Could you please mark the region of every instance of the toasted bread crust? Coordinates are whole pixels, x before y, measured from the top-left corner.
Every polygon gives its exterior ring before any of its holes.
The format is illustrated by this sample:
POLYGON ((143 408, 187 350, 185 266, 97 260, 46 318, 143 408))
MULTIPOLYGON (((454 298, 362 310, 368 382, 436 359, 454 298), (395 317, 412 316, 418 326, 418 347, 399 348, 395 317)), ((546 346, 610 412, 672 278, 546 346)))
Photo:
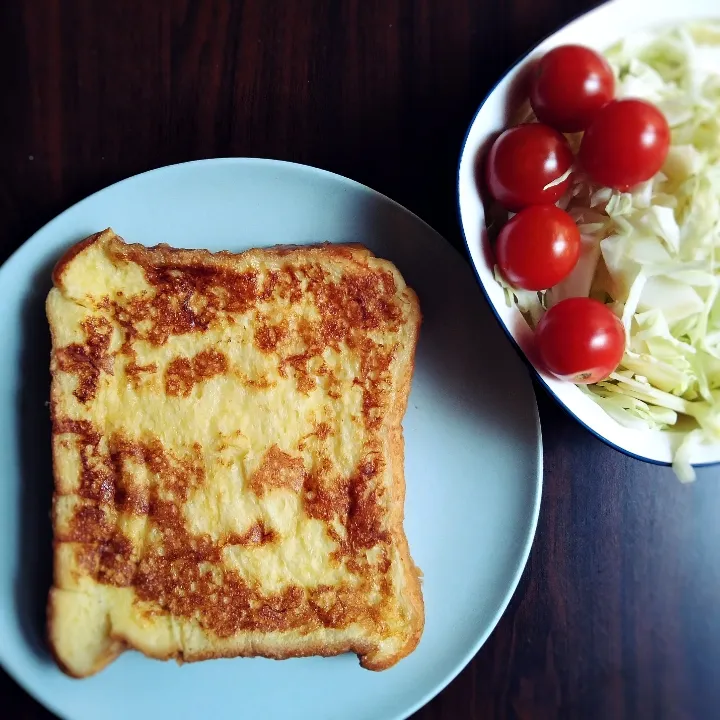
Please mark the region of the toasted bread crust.
MULTIPOLYGON (((112 247, 118 258, 148 266, 199 266, 203 265, 233 270, 239 258, 251 261, 257 258, 286 257, 294 254, 307 257, 348 259, 361 262, 374 256, 366 247, 358 243, 338 245, 327 242, 305 245, 286 245, 280 244, 267 248, 246 250, 240 253, 234 253, 227 251, 212 252, 204 249, 195 249, 191 250, 175 248, 163 243, 149 247, 135 243, 121 243, 112 247)), ((53 284, 62 290, 66 271, 77 256, 92 245, 107 239, 114 241, 117 236, 109 228, 104 231, 92 234, 69 248, 57 262, 53 271, 53 284)))
MULTIPOLYGON (((404 444, 401 424, 407 405, 414 365, 414 352, 422 319, 416 294, 405 286, 395 268, 384 261, 376 261, 401 284, 403 302, 410 306, 407 315, 409 360, 403 362, 400 378, 394 382, 393 402, 373 430, 373 438, 388 434, 384 460, 393 478, 389 486, 391 498, 386 511, 386 529, 389 545, 397 551, 402 574, 402 599, 408 606, 403 634, 404 642, 393 651, 381 647, 382 639, 341 626, 331 627, 323 633, 285 634, 280 643, 275 635, 247 635, 240 631, 215 644, 211 642, 199 648, 177 647, 164 650, 142 642, 110 624, 102 650, 79 666, 68 659, 67 613, 60 602, 59 578, 67 569, 58 566, 59 553, 55 553, 55 584, 48 601, 48 633, 54 656, 62 670, 73 677, 85 677, 100 671, 126 649, 138 649, 151 657, 189 662, 222 657, 259 656, 277 659, 315 655, 331 656, 350 651, 358 654, 362 667, 373 670, 382 670, 390 667, 415 649, 423 632, 424 610, 418 569, 413 564, 403 527, 405 488, 404 465, 404 444)), ((339 246, 329 245, 293 247, 281 246, 265 250, 251 250, 239 255, 198 250, 178 250, 165 245, 148 248, 138 245, 127 245, 108 230, 89 237, 68 251, 56 266, 53 277, 57 290, 65 293, 68 274, 78 256, 96 243, 107 243, 115 261, 133 263, 145 268, 206 268, 234 273, 240 262, 246 266, 280 259, 308 263, 348 262, 363 265, 375 257, 363 246, 339 246)), ((92 437, 76 429, 80 421, 61 418, 60 405, 67 400, 67 388, 61 389, 58 377, 60 347, 56 325, 53 321, 48 298, 53 351, 53 381, 51 395, 51 410, 54 427, 53 462, 56 486, 53 519, 56 546, 68 541, 77 542, 74 536, 62 536, 56 503, 67 494, 61 487, 68 481, 62 455, 66 434, 81 432, 80 442, 93 444, 92 437)), ((166 386, 167 392, 177 387, 180 397, 190 393, 195 384, 213 375, 198 374, 198 361, 192 360, 182 366, 185 372, 179 385, 166 386)), ((107 363, 101 341, 94 341, 90 363, 102 369, 107 363)), ((93 375, 88 392, 74 395, 81 404, 93 401, 98 380, 93 375)), ((127 451, 137 458, 150 451, 132 443, 127 451)), ((245 535, 256 545, 265 532, 261 529, 245 535)), ((233 542, 242 544, 244 536, 234 535, 233 542)), ((287 487, 297 489, 292 479, 287 487)))
POLYGON ((79 672, 70 664, 66 661, 64 656, 65 652, 57 638, 56 633, 58 622, 58 615, 54 601, 55 588, 51 588, 47 604, 47 634, 50 652, 54 660, 63 673, 75 679, 81 679, 95 675, 119 657, 128 647, 126 643, 116 640, 109 644, 106 651, 96 657, 92 666, 79 672))
POLYGON ((394 536, 402 557, 402 565, 405 575, 407 597, 414 609, 412 630, 405 645, 401 648, 396 657, 376 664, 360 659, 364 668, 375 670, 384 670, 415 650, 423 633, 425 616, 419 569, 415 565, 411 557, 407 538, 403 528, 406 484, 404 470, 404 442, 401 423, 407 408, 415 362, 415 355, 422 317, 417 296, 414 291, 410 290, 411 297, 416 309, 415 315, 417 319, 413 334, 414 340, 411 362, 406 366, 398 394, 399 401, 396 405, 396 414, 392 421, 391 459, 393 470, 393 484, 394 502, 392 506, 392 524, 394 536))

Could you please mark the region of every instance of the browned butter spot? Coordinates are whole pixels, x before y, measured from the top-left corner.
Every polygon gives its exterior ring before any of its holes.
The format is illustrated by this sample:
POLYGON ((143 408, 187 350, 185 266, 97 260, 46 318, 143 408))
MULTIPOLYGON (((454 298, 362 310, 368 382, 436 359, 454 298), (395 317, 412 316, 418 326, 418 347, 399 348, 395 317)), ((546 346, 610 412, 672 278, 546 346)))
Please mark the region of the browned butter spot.
POLYGON ((288 326, 287 322, 275 325, 268 323, 262 318, 258 316, 257 320, 258 326, 255 330, 254 335, 255 343, 259 350, 266 353, 274 352, 282 340, 287 336, 288 330, 288 326))
POLYGON ((250 490, 260 497, 270 490, 277 488, 288 488, 298 493, 302 489, 305 478, 305 471, 303 459, 292 456, 279 449, 277 445, 273 445, 265 454, 259 466, 249 478, 248 486, 250 490))
POLYGON ((184 357, 176 357, 169 364, 165 372, 165 390, 168 395, 184 397, 189 396, 194 386, 199 383, 215 376, 225 374, 228 369, 228 362, 226 357, 223 353, 209 348, 199 353, 191 359, 184 357))
POLYGON ((97 572, 98 581, 106 584, 110 584, 121 587, 132 585, 135 576, 136 560, 133 556, 133 546, 130 540, 119 531, 115 531, 110 538, 99 546, 99 564, 97 572))
POLYGON ((85 340, 84 344, 74 343, 57 350, 55 354, 59 369, 64 372, 74 374, 77 379, 77 385, 73 393, 79 402, 84 404, 93 399, 97 392, 100 374, 104 372, 113 374, 113 358, 108 352, 111 341, 112 331, 112 324, 103 317, 90 317, 83 321, 81 326, 85 334, 85 340))
POLYGON ((157 372, 157 364, 153 362, 146 365, 140 365, 134 360, 130 360, 125 366, 124 370, 126 375, 136 389, 139 387, 141 380, 142 374, 151 374, 157 372))
POLYGON ((171 361, 165 371, 165 390, 168 395, 175 396, 187 397, 196 383, 191 360, 185 357, 177 357, 171 361))
POLYGON ((316 387, 316 379, 309 374, 308 367, 308 361, 312 356, 307 353, 300 353, 281 359, 278 369, 281 376, 287 377, 287 366, 293 367, 293 373, 298 391, 304 394, 307 394, 316 387))
POLYGON ((81 543, 75 551, 75 557, 80 568, 93 575, 101 582, 118 586, 131 585, 134 576, 136 559, 132 544, 115 525, 114 511, 109 509, 105 511, 95 504, 80 503, 72 517, 67 535, 60 537, 61 541, 81 543))
POLYGON ((125 328, 130 342, 141 339, 155 345, 164 345, 171 336, 205 331, 220 316, 226 316, 230 313, 243 313, 250 309, 257 300, 261 292, 257 271, 236 272, 224 268, 210 267, 203 265, 148 265, 146 249, 127 245, 118 260, 131 260, 142 266, 147 280, 154 287, 154 292, 135 296, 112 305, 117 320, 125 328))
POLYGON ((324 440, 332 434, 332 430, 330 424, 326 422, 320 422, 315 427, 314 433, 319 439, 324 440))
POLYGON ((102 503, 110 503, 114 502, 116 480, 116 470, 113 466, 108 455, 100 447, 102 437, 89 421, 81 420, 59 419, 54 424, 53 433, 57 435, 66 434, 73 434, 78 436, 76 444, 80 458, 81 468, 80 470, 78 496, 102 503))
POLYGON ((257 521, 250 526, 247 531, 241 534, 236 533, 232 533, 227 536, 224 541, 226 545, 253 546, 262 545, 275 542, 277 538, 277 533, 272 528, 268 528, 262 521, 257 521))

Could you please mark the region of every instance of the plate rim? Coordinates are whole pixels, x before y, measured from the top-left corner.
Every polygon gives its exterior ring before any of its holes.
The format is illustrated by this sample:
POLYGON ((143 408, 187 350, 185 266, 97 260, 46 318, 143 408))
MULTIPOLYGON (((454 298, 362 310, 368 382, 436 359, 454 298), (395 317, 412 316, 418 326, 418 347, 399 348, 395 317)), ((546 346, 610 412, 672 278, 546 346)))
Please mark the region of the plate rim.
MULTIPOLYGON (((472 272, 483 293, 483 297, 494 314, 494 308, 487 298, 477 275, 474 265, 463 253, 423 219, 390 197, 364 184, 342 175, 312 165, 277 159, 254 156, 233 157, 228 156, 193 160, 153 168, 119 180, 88 195, 69 206, 38 229, 0 264, 0 284, 7 272, 11 271, 18 259, 30 252, 38 237, 49 231, 67 215, 83 204, 125 183, 130 183, 150 174, 160 175, 181 169, 191 170, 194 166, 234 165, 249 166, 255 164, 317 174, 340 184, 348 184, 358 191, 367 192, 413 218, 420 223, 464 262, 472 272)), ((532 504, 529 510, 529 521, 518 554, 519 559, 502 599, 485 631, 477 637, 468 652, 458 657, 451 672, 428 690, 412 705, 395 715, 389 716, 384 720, 405 720, 435 698, 456 679, 459 674, 468 666, 493 633, 513 598, 528 564, 538 525, 544 484, 544 466, 542 429, 535 390, 531 381, 532 410, 537 440, 535 450, 536 477, 533 484, 532 504)), ((42 698, 18 676, 0 649, 0 667, 32 698, 59 717, 68 720, 73 718, 62 713, 55 703, 42 698)), ((460 228, 467 249, 467 243, 461 223, 460 228)))

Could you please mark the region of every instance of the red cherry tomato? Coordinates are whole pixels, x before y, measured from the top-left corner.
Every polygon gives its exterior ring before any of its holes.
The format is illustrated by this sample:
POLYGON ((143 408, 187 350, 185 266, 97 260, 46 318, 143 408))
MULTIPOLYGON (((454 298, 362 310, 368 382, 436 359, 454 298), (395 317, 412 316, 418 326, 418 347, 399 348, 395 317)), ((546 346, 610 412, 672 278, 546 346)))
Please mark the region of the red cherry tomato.
POLYGON ((580 163, 594 182, 623 191, 649 179, 661 169, 667 155, 670 143, 670 130, 664 115, 652 104, 636 99, 624 99, 611 102, 599 111, 583 136, 579 152, 580 163))
POLYGON ((608 307, 597 301, 586 297, 576 297, 563 300, 549 309, 541 319, 536 328, 535 337, 540 358, 548 371, 560 378, 583 384, 595 383, 607 378, 618 367, 624 352, 624 329, 621 322, 608 307))
POLYGON ((573 164, 572 152, 565 137, 550 127, 537 123, 519 125, 505 131, 495 140, 488 155, 486 167, 486 178, 489 191, 495 199, 508 209, 516 211, 528 205, 547 204, 555 203, 568 188, 570 177, 550 188, 545 187, 564 175, 573 164))
POLYGON ((496 244, 496 253, 498 265, 503 275, 513 286, 529 290, 544 290, 554 286, 566 277, 577 263, 581 243, 579 230, 570 215, 554 205, 539 205, 525 208, 507 222, 500 232, 496 244))
POLYGON ((611 68, 603 56, 586 47, 578 45, 566 45, 555 48, 544 55, 538 63, 530 92, 531 105, 539 121, 563 132, 576 132, 586 129, 599 110, 614 98, 614 78, 611 68))

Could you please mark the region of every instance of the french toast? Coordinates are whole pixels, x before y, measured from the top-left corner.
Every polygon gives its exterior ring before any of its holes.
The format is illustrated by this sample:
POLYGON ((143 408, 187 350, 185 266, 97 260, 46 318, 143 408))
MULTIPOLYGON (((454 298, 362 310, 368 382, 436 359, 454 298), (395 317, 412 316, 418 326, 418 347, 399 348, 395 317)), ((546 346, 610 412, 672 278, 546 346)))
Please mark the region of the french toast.
POLYGON ((46 306, 52 337, 51 396, 53 468, 54 583, 48 598, 48 636, 58 666, 74 678, 93 675, 129 648, 151 657, 188 662, 220 657, 259 656, 278 659, 355 652, 366 669, 385 670, 414 650, 424 629, 424 610, 418 570, 411 559, 403 527, 405 491, 402 422, 408 399, 421 316, 417 298, 393 265, 360 246, 325 245, 251 250, 237 254, 127 244, 109 228, 78 243, 57 264, 46 306))

